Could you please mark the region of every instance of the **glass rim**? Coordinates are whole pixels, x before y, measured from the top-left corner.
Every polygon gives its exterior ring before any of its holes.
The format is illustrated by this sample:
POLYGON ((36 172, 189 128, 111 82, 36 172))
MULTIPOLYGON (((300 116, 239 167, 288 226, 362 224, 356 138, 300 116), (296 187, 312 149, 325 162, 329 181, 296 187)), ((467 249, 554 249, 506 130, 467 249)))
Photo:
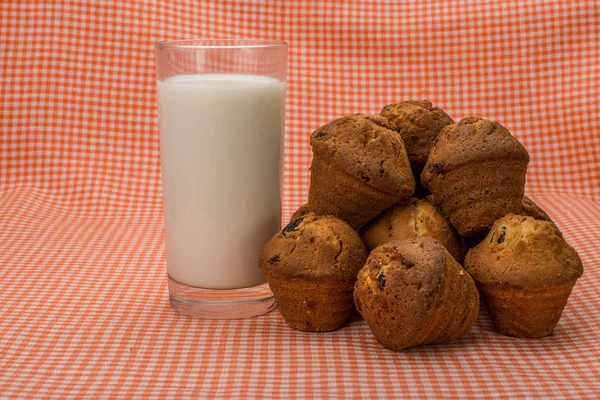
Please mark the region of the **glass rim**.
POLYGON ((231 50, 240 49, 275 48, 280 47, 287 46, 287 41, 277 40, 249 39, 182 39, 180 40, 163 40, 156 43, 155 46, 158 49, 171 50, 190 50, 227 49, 231 50))

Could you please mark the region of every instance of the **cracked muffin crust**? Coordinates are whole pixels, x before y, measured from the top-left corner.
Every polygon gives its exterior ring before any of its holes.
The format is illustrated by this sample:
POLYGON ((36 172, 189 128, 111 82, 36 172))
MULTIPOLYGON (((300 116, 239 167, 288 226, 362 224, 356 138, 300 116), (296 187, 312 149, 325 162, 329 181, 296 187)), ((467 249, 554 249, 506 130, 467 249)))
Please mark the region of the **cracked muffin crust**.
POLYGON ((484 303, 497 330, 506 335, 535 338, 543 337, 552 333, 561 316, 571 291, 577 280, 583 274, 583 265, 575 250, 567 244, 557 226, 549 221, 537 220, 532 217, 509 214, 497 221, 483 241, 477 246, 470 250, 465 260, 465 267, 476 282, 484 303))
POLYGON ((411 198, 396 204, 365 226, 360 232, 362 240, 369 251, 380 245, 393 240, 411 239, 421 236, 430 236, 439 241, 459 263, 462 263, 468 250, 463 240, 458 234, 438 208, 434 204, 431 195, 421 199, 411 198))
POLYGON ((483 236, 497 219, 509 213, 518 213, 522 207, 527 166, 529 161, 529 155, 521 143, 504 127, 498 123, 479 118, 467 117, 458 123, 447 126, 437 138, 421 175, 421 182, 434 197, 436 203, 462 236, 483 236))
POLYGON ((370 327, 378 342, 388 349, 397 350, 424 344, 441 343, 459 338, 469 331, 477 318, 479 303, 479 297, 472 279, 437 240, 429 237, 420 237, 415 239, 389 242, 374 249, 359 273, 354 292, 355 305, 370 327))
POLYGON ((259 264, 277 301, 279 310, 288 325, 295 329, 305 331, 329 331, 341 327, 353 309, 353 287, 358 273, 368 255, 357 232, 340 219, 330 216, 319 216, 309 214, 292 221, 271 239, 262 250, 259 260, 259 264))
POLYGON ((310 142, 312 147, 313 157, 311 165, 311 177, 308 206, 317 215, 333 215, 345 221, 354 229, 358 229, 391 205, 411 195, 415 189, 415 183, 403 142, 397 133, 391 130, 386 119, 380 116, 356 114, 337 119, 317 129, 311 136, 310 142))

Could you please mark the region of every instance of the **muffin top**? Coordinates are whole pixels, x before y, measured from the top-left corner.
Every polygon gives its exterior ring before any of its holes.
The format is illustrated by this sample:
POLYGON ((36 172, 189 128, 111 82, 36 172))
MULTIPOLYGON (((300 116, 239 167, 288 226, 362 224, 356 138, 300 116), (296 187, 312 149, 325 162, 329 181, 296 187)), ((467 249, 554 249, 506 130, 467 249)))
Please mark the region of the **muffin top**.
POLYGON ((506 284, 519 288, 540 288, 559 285, 576 280, 583 274, 582 262, 573 248, 567 244, 557 226, 552 222, 537 220, 532 217, 509 214, 496 221, 491 230, 483 241, 478 245, 470 250, 465 260, 465 267, 475 281, 484 284, 506 284))
POLYGON ((547 221, 552 222, 552 220, 545 211, 529 198, 524 195, 523 200, 522 208, 519 214, 520 215, 533 217, 534 219, 547 221))
POLYGON ((432 308, 425 306, 438 301, 440 287, 448 259, 452 259, 438 241, 429 237, 420 237, 411 240, 393 241, 384 244, 374 249, 369 256, 364 268, 360 271, 357 283, 363 289, 377 295, 385 294, 388 299, 388 306, 396 308, 399 313, 410 321, 412 326, 420 326, 424 324, 432 308))
POLYGON ((387 105, 381 110, 380 115, 386 118, 389 122, 391 128, 400 134, 405 145, 410 162, 413 163, 424 165, 435 140, 444 127, 454 122, 443 110, 437 107, 433 106, 431 102, 426 100, 420 101, 410 100, 394 104, 387 105))
POLYGON ((424 183, 435 175, 443 175, 445 171, 470 163, 497 160, 510 160, 529 163, 529 156, 524 146, 502 125, 482 118, 466 117, 458 123, 448 125, 438 137, 430 153, 421 177, 424 183))
POLYGON ((388 193, 396 194, 405 192, 407 182, 412 182, 412 188, 410 192, 414 191, 414 181, 403 141, 397 133, 391 130, 388 122, 384 117, 360 114, 355 114, 334 120, 313 132, 310 141, 314 156, 333 164, 350 175, 360 179, 369 185, 388 193))
POLYGON ((466 246, 462 240, 439 209, 433 204, 432 195, 421 199, 410 198, 393 206, 376 219, 363 228, 360 233, 367 249, 372 249, 377 246, 392 240, 410 239, 421 236, 428 236, 437 239, 460 263, 466 253, 466 246))
POLYGON ((291 222, 278 233, 270 239, 261 252, 259 263, 264 273, 277 278, 300 278, 323 279, 354 280, 367 257, 366 251, 358 233, 342 220, 332 216, 317 216, 312 213, 291 222))

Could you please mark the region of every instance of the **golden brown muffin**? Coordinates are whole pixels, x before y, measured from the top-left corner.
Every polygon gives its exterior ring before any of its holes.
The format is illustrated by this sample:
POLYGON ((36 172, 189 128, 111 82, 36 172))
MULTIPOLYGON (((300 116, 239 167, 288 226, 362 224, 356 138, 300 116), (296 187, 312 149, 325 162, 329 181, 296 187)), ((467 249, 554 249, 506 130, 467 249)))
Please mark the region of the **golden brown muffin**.
POLYGON ((363 228, 360 232, 361 237, 368 251, 380 245, 393 240, 411 239, 421 236, 429 236, 438 240, 458 262, 462 263, 468 250, 464 242, 441 212, 433 203, 431 196, 421 199, 410 198, 393 206, 363 228))
POLYGON ((309 207, 316 215, 333 215, 345 221, 356 230, 395 203, 409 196, 414 192, 415 184, 404 145, 398 134, 389 129, 388 121, 384 117, 356 114, 335 120, 316 130, 311 137, 313 156, 311 167, 311 179, 309 191, 309 207))
POLYGON ((517 214, 525 216, 530 216, 538 220, 543 220, 553 222, 546 212, 528 197, 524 195, 521 211, 517 214))
POLYGON ((295 329, 303 331, 329 331, 341 327, 353 309, 353 288, 358 273, 368 255, 357 232, 340 219, 330 216, 317 216, 313 214, 292 221, 266 244, 260 255, 259 265, 263 271, 277 302, 279 310, 288 325, 295 329))
POLYGON ((583 268, 580 258, 572 247, 567 244, 559 230, 554 223, 536 219, 532 217, 509 214, 496 222, 487 236, 479 245, 470 250, 465 260, 465 267, 475 281, 488 311, 497 330, 506 335, 533 338, 540 338, 551 334, 560 318, 576 280, 583 274, 583 268))
POLYGON ((462 236, 484 236, 495 221, 509 213, 518 213, 522 206, 526 173, 529 156, 522 144, 504 127, 498 123, 479 118, 468 117, 455 124, 450 125, 440 134, 431 151, 428 160, 421 176, 422 183, 434 197, 435 202, 462 236))
POLYGON ((389 242, 374 249, 359 273, 354 292, 355 305, 370 327, 379 343, 390 350, 398 350, 423 344, 441 343, 459 338, 469 331, 477 318, 479 303, 478 293, 472 279, 437 240, 429 237, 420 237, 410 240, 389 242))
POLYGON ((419 101, 410 100, 394 104, 387 105, 381 110, 380 115, 386 118, 389 122, 391 129, 399 133, 404 142, 410 163, 416 180, 419 181, 421 172, 428 158, 431 149, 437 137, 445 127, 455 122, 440 108, 433 106, 431 102, 427 100, 419 101))

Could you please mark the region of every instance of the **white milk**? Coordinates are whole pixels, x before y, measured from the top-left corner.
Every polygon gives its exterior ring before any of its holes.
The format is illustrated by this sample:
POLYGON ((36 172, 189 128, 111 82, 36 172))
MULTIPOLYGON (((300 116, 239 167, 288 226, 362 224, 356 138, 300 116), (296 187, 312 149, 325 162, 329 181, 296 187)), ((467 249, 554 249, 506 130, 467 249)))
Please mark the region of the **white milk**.
POLYGON ((269 238, 281 228, 281 170, 285 104, 285 84, 273 78, 248 75, 204 74, 174 76, 158 82, 158 101, 164 198, 167 265, 168 274, 178 282, 192 286, 213 289, 229 289, 253 286, 265 282, 264 276, 258 266, 260 251, 269 238))

